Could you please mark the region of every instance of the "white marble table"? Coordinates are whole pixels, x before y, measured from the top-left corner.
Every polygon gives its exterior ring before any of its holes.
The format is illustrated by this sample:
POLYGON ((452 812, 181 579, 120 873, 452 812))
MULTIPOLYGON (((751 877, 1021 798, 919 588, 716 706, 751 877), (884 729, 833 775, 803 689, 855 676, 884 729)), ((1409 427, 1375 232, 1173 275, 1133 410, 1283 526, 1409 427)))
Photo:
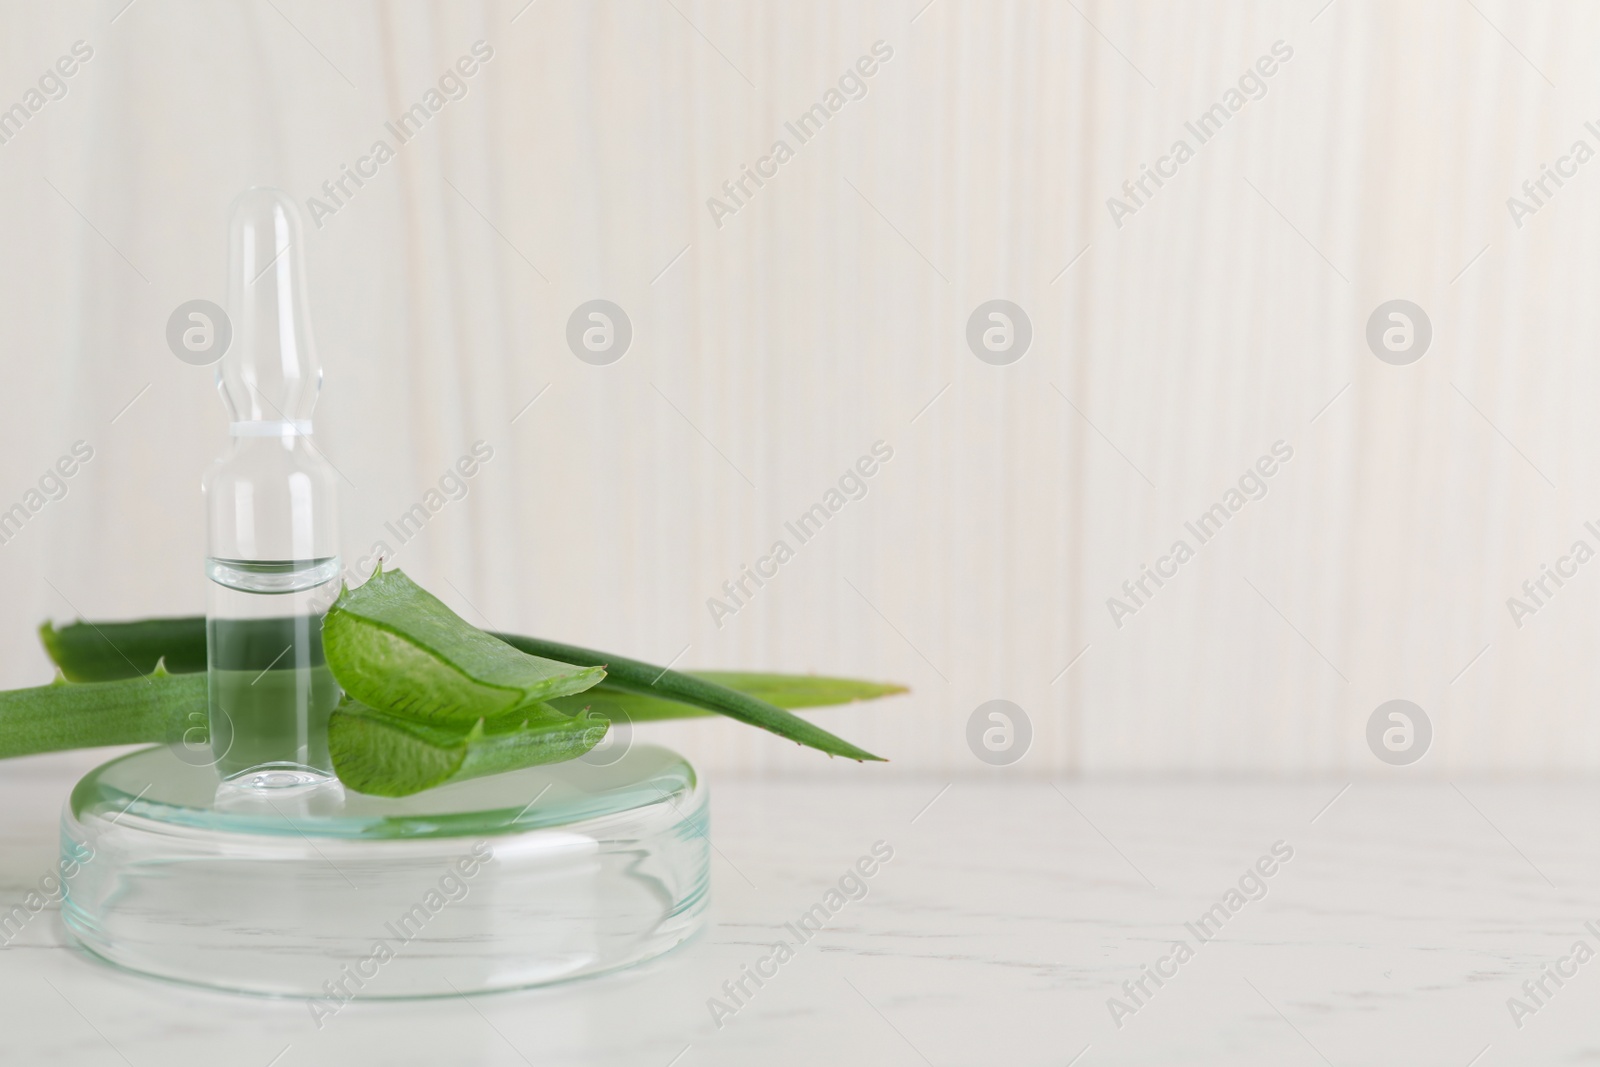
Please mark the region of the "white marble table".
MULTIPOLYGON (((1571 974, 1516 1025, 1506 1002, 1581 941, 1600 951, 1600 858, 1589 817, 1600 815, 1600 784, 1587 782, 1378 779, 1250 783, 1045 780, 1001 772, 976 778, 847 784, 849 777, 778 783, 713 779, 714 897, 711 928, 675 953, 630 973, 539 991, 421 1002, 352 1004, 318 1031, 304 1003, 206 993, 114 973, 65 947, 57 915, 44 913, 0 952, 0 1063, 25 1065, 580 1064, 697 1067, 714 1064, 1055 1064, 1490 1065, 1577 1062, 1600 1057, 1600 962, 1558 964, 1571 974), (805 945, 718 1027, 707 1004, 738 978, 878 840, 895 855, 805 945), (1254 894, 1202 944, 1190 927, 1279 842, 1294 855, 1244 887, 1254 894), (1148 964, 1172 975, 1134 1001, 1122 991, 1148 964), (1138 1009, 1114 1024, 1108 998, 1138 1009), (1180 964, 1168 946, 1182 937, 1192 953, 1180 964)), ((15 760, 0 768, 5 827, 0 843, 0 900, 18 900, 55 859, 57 810, 70 783, 104 752, 15 760)))

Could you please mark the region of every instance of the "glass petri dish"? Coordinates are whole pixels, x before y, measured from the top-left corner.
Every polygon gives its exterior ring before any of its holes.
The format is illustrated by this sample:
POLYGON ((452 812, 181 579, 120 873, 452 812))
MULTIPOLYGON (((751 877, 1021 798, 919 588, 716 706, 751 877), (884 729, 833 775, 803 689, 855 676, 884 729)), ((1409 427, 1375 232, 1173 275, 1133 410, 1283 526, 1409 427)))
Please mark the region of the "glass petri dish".
POLYGON ((195 766, 167 747, 145 749, 106 763, 80 780, 62 816, 63 920, 72 938, 95 957, 134 972, 213 988, 310 999, 329 1012, 351 999, 435 996, 541 985, 601 973, 651 959, 689 938, 702 925, 709 900, 708 794, 689 762, 666 748, 638 744, 607 764, 577 760, 462 782, 400 799, 348 793, 336 780, 285 781, 283 788, 247 789, 222 782, 213 766, 195 766))

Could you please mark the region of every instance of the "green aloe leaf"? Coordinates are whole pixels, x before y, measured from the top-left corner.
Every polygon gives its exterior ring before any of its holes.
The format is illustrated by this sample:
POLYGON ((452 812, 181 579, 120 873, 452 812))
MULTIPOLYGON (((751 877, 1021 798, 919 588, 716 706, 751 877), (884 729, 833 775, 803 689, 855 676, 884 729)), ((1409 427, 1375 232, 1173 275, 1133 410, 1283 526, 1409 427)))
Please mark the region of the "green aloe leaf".
POLYGON ((169 675, 158 665, 148 677, 72 685, 59 681, 49 685, 0 692, 0 758, 87 747, 161 742, 180 738, 186 729, 206 724, 207 682, 203 675, 169 675))
POLYGON ((573 759, 589 751, 606 735, 608 721, 585 714, 570 716, 538 703, 491 719, 482 719, 469 726, 418 722, 383 712, 347 698, 332 714, 329 726, 329 747, 335 771, 344 785, 359 792, 389 797, 405 796, 452 782, 531 766, 573 759))
POLYGON ((82 683, 111 681, 150 675, 161 660, 172 674, 203 673, 207 668, 207 641, 206 620, 202 615, 119 622, 94 622, 81 620, 59 627, 48 621, 41 623, 37 631, 48 656, 69 682, 82 683))
MULTIPOLYGON (((51 659, 73 683, 108 681, 148 674, 163 656, 171 673, 202 672, 206 669, 206 633, 204 617, 190 616, 119 622, 78 621, 58 627, 47 621, 38 630, 51 659)), ((906 692, 903 686, 850 679, 778 673, 694 671, 685 673, 785 709, 817 707, 874 699, 906 692)), ((581 695, 549 699, 552 704, 571 713, 593 702, 608 701, 637 722, 714 715, 713 709, 681 701, 630 692, 604 680, 581 695)), ((499 637, 516 648, 523 641, 535 648, 539 639, 504 633, 499 637)), ((597 653, 603 663, 610 654, 597 653)))
MULTIPOLYGON (((347 786, 360 792, 391 797, 407 795, 450 782, 576 758, 602 740, 610 724, 605 719, 583 714, 570 716, 541 703, 468 726, 419 723, 384 714, 347 698, 332 715, 328 736, 336 772, 347 786)), ((45 686, 0 692, 0 759, 84 747, 171 742, 206 722, 207 692, 203 674, 171 675, 160 669, 145 678, 75 684, 53 683, 45 686)))
MULTIPOLYGON (((203 672, 206 667, 206 634, 204 617, 192 616, 117 622, 76 621, 59 627, 45 621, 38 631, 52 661, 71 682, 102 682, 148 675, 163 656, 171 673, 203 672)), ((821 676, 778 673, 696 671, 686 673, 786 709, 820 707, 873 699, 908 692, 902 685, 821 676)), ((660 697, 636 694, 604 680, 583 694, 549 699, 549 703, 571 714, 589 705, 607 702, 627 713, 634 721, 651 721, 714 715, 713 709, 660 697)), ((504 633, 501 638, 514 646, 539 639, 504 633)))
POLYGON ((540 700, 578 693, 598 683, 606 674, 601 665, 575 665, 525 653, 469 624, 398 570, 384 572, 380 569, 360 587, 343 590, 326 615, 321 633, 327 662, 340 686, 357 701, 399 717, 429 722, 472 722, 501 715, 540 700))
MULTIPOLYGON (((492 635, 524 652, 558 662, 607 667, 610 676, 580 695, 543 698, 561 710, 572 714, 591 704, 597 709, 619 708, 636 722, 722 714, 807 744, 820 739, 813 747, 857 759, 877 758, 782 710, 872 699, 906 691, 904 687, 873 682, 787 674, 739 672, 678 672, 638 660, 521 635, 492 635)), ((58 628, 47 622, 39 629, 47 652, 70 680, 94 681, 125 678, 150 670, 161 657, 194 670, 204 670, 206 631, 203 617, 183 617, 125 622, 76 622, 58 628)))
POLYGON ((676 701, 701 707, 833 755, 864 761, 883 761, 878 757, 764 700, 703 678, 624 657, 557 642, 500 633, 499 638, 526 652, 574 664, 605 665, 609 686, 626 694, 676 701))
MULTIPOLYGON (((907 692, 905 686, 822 676, 767 673, 696 671, 691 676, 734 690, 784 709, 821 707, 874 699, 907 692)), ((618 710, 634 723, 716 715, 712 709, 656 696, 650 696, 625 690, 607 681, 582 694, 552 699, 551 704, 571 714, 587 706, 603 714, 618 710)))

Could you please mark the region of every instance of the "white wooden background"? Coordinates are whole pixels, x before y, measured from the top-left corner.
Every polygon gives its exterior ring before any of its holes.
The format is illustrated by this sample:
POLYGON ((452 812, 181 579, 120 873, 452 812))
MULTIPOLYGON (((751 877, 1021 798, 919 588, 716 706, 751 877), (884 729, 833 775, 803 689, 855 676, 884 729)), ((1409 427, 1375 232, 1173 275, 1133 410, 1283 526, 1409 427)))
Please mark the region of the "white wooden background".
POLYGON ((964 742, 968 714, 998 696, 1029 712, 1034 748, 1010 773, 1088 770, 1372 773, 1365 720, 1381 701, 1404 696, 1427 709, 1438 736, 1417 772, 1600 768, 1600 563, 1587 566, 1519 630, 1505 601, 1600 518, 1600 375, 1596 368, 1600 161, 1588 165, 1519 230, 1504 201, 1600 119, 1600 9, 1581 3, 1436 2, 1132 3, 537 1, 450 4, 109 1, 0 6, 0 108, 15 102, 79 39, 94 56, 0 151, 0 508, 15 503, 76 439, 95 457, 0 553, 0 685, 48 680, 32 631, 40 619, 191 613, 203 606, 201 472, 226 443, 211 374, 170 355, 162 330, 180 301, 225 298, 225 208, 242 187, 275 183, 304 202, 481 39, 495 58, 306 245, 326 380, 316 439, 344 476, 342 539, 355 560, 480 437, 496 457, 396 560, 470 619, 691 666, 813 671, 901 680, 914 695, 818 719, 895 761, 889 769, 840 766, 725 722, 656 729, 712 768, 803 774, 986 773, 964 742), (1295 458, 1144 610, 1117 629, 1104 603, 1279 438, 1295 458), (718 630, 704 604, 879 438, 895 458, 747 607, 718 630), (1138 215, 1115 227, 1104 202, 1281 39, 1294 58, 1138 215), (881 39, 894 50, 868 87, 720 229, 704 203, 881 39), (1432 349, 1409 368, 1379 363, 1362 339, 1368 313, 1390 298, 1413 299, 1432 317, 1432 349), (636 332, 627 356, 608 368, 581 364, 563 341, 570 311, 597 296, 624 306, 636 332), (979 363, 963 340, 971 310, 997 296, 1026 308, 1033 348, 1009 368, 979 363))

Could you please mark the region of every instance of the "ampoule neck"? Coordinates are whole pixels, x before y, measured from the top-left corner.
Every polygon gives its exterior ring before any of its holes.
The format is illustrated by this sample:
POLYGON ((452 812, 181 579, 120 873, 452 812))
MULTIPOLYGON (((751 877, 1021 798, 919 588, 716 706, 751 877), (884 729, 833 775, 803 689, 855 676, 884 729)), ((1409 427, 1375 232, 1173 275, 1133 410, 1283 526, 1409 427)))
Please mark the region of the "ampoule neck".
POLYGON ((309 431, 309 421, 321 384, 321 371, 311 326, 304 267, 303 240, 298 210, 288 195, 277 189, 253 188, 237 197, 230 212, 229 312, 233 317, 233 343, 218 365, 217 384, 232 418, 232 428, 249 427, 245 433, 269 436, 283 433, 285 425, 293 432, 309 431))
POLYGON ((232 421, 229 426, 230 437, 238 440, 245 441, 264 438, 286 440, 312 437, 313 430, 311 418, 303 419, 277 419, 273 420, 259 419, 232 421))

